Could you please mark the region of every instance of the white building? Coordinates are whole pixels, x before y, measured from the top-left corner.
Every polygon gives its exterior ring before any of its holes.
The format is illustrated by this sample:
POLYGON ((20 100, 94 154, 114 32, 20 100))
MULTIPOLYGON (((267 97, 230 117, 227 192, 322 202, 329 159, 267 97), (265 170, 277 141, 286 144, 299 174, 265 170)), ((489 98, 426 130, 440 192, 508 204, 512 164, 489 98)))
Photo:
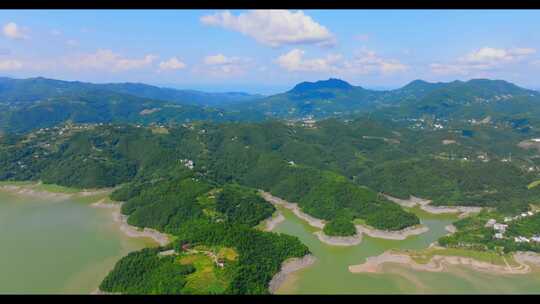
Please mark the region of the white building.
POLYGON ((497 239, 502 239, 503 238, 503 234, 501 233, 497 233, 493 236, 497 239))
POLYGON ((535 242, 540 242, 540 236, 534 236, 530 239, 535 242))
POLYGON ((496 223, 493 225, 494 230, 496 230, 500 232, 504 232, 508 226, 509 225, 504 224, 496 223))
POLYGON ((529 239, 522 236, 518 236, 520 237, 516 237, 515 236, 514 241, 520 243, 524 242, 529 243, 530 241, 529 239))
POLYGON ((485 225, 485 227, 492 227, 495 223, 496 225, 496 220, 494 219, 489 219, 485 225))

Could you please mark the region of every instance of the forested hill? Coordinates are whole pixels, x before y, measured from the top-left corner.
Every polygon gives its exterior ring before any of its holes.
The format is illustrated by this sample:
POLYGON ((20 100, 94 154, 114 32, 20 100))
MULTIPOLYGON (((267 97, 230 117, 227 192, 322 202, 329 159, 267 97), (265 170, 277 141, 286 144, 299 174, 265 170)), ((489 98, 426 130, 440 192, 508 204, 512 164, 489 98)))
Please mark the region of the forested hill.
POLYGON ((310 116, 317 118, 335 117, 354 114, 372 112, 391 118, 417 118, 427 115, 439 118, 459 120, 467 120, 472 119, 481 120, 488 116, 494 119, 506 120, 519 119, 528 119, 536 122, 540 121, 540 93, 536 91, 525 89, 505 81, 500 80, 474 79, 467 81, 456 81, 445 83, 431 83, 420 80, 416 80, 401 88, 393 90, 380 91, 365 89, 337 79, 331 79, 323 81, 300 83, 288 92, 271 96, 253 102, 231 105, 231 109, 248 109, 261 112, 270 117, 294 119, 310 116))
POLYGON ((4 77, 0 77, 0 102, 5 103, 14 104, 29 103, 56 98, 72 96, 77 96, 86 91, 108 91, 131 95, 143 98, 173 102, 186 105, 218 107, 229 104, 258 99, 263 96, 239 92, 211 93, 192 90, 182 90, 170 88, 165 88, 139 83, 111 83, 99 84, 76 81, 66 81, 51 79, 40 77, 24 79, 16 79, 4 77))
POLYGON ((485 119, 527 125, 540 125, 540 93, 522 88, 501 80, 475 79, 464 82, 432 83, 416 80, 399 89, 382 91, 371 90, 336 79, 299 83, 287 92, 266 97, 241 93, 205 93, 196 91, 170 89, 135 83, 99 84, 72 82, 40 78, 20 79, 0 78, 0 130, 8 132, 23 132, 38 128, 49 127, 68 121, 79 123, 128 122, 146 124, 153 122, 163 124, 205 120, 217 122, 234 121, 261 121, 267 119, 285 119, 294 120, 310 118, 321 119, 332 117, 343 117, 368 113, 389 119, 406 119, 426 117, 462 121, 472 120, 481 121, 485 119))
POLYGON ((219 100, 230 101, 236 98, 243 99, 250 97, 239 94, 207 95, 197 92, 184 92, 164 89, 143 85, 122 84, 112 85, 101 85, 78 82, 70 82, 39 78, 17 80, 3 77, 0 81, 0 130, 7 132, 23 132, 39 128, 45 128, 69 121, 76 123, 90 123, 127 122, 147 124, 152 122, 162 124, 187 122, 197 120, 222 121, 232 120, 239 121, 253 119, 258 119, 256 114, 244 113, 229 113, 215 108, 192 105, 202 100, 215 103, 219 100), (170 100, 157 99, 169 96, 170 100))
MULTIPOLYGON (((540 166, 538 150, 531 138, 540 137, 540 133, 534 129, 528 133, 506 124, 445 124, 441 122, 396 122, 363 118, 355 120, 324 120, 310 126, 299 123, 272 121, 261 123, 195 123, 172 127, 154 127, 77 125, 33 132, 25 135, 6 135, 1 138, 0 178, 15 180, 41 179, 45 182, 78 187, 104 187, 176 172, 174 168, 183 168, 187 160, 193 161, 195 171, 207 179, 220 184, 232 182, 269 191, 288 200, 298 202, 305 211, 317 217, 331 220, 341 208, 351 208, 358 217, 367 216, 353 201, 368 201, 386 208, 387 204, 376 195, 377 191, 405 198, 410 194, 433 199, 436 204, 464 204, 486 206, 520 208, 537 199, 538 187, 527 189, 529 184, 539 179, 540 166), (368 185, 369 189, 353 185, 368 185)), ((377 214, 377 208, 367 213, 377 214)))
POLYGON ((172 126, 143 126, 123 124, 69 124, 22 134, 5 134, 0 136, 0 180, 33 180, 79 188, 120 186, 112 195, 113 199, 126 202, 121 209, 131 225, 149 227, 173 234, 178 238, 173 245, 181 254, 179 263, 172 257, 158 257, 158 249, 149 249, 131 254, 121 260, 100 286, 106 291, 128 293, 224 293, 265 293, 270 280, 285 259, 304 256, 310 251, 294 237, 259 231, 253 228, 263 219, 271 215, 275 209, 256 194, 259 188, 299 205, 304 212, 327 221, 326 233, 334 235, 353 235, 352 222, 358 220, 377 229, 398 230, 420 223, 417 216, 384 198, 383 193, 402 198, 414 195, 433 200, 435 205, 463 205, 492 207, 500 216, 517 214, 540 202, 540 145, 532 138, 540 138, 540 132, 532 127, 527 133, 510 124, 491 122, 479 124, 425 120, 395 121, 369 117, 360 117, 353 120, 326 119, 314 123, 271 121, 256 123, 222 123, 198 122, 172 126), (214 263, 202 254, 186 253, 181 244, 227 256, 225 268, 214 273, 219 284, 193 288, 193 279, 206 270, 201 263, 214 263))

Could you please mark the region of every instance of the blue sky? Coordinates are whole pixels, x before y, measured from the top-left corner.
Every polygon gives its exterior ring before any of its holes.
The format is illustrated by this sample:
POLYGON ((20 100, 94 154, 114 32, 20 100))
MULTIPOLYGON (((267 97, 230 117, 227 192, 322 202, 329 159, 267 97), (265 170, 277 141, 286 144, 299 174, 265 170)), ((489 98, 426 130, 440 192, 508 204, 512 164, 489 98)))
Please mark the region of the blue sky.
POLYGON ((298 82, 338 77, 357 85, 374 88, 392 88, 401 86, 415 79, 431 81, 448 81, 457 79, 486 78, 505 79, 526 87, 540 88, 540 11, 500 10, 279 10, 270 11, 230 10, 11 10, 1 10, 0 15, 0 75, 15 77, 45 77, 96 82, 138 82, 211 91, 248 91, 268 94, 288 89, 298 82))

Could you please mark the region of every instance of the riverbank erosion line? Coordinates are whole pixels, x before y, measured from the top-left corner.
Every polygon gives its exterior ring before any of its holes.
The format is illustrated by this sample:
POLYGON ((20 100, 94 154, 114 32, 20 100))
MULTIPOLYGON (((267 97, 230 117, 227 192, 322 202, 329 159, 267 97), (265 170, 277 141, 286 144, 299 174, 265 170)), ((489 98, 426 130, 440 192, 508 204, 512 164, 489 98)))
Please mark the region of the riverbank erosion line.
POLYGON ((337 246, 352 246, 360 244, 362 240, 362 234, 365 234, 371 237, 394 240, 404 240, 410 236, 417 235, 427 232, 429 228, 423 225, 418 225, 401 229, 403 230, 393 231, 380 230, 360 224, 355 225, 356 230, 356 234, 352 236, 330 236, 325 234, 322 230, 326 224, 325 220, 315 218, 301 211, 297 203, 293 203, 286 201, 267 192, 259 190, 259 194, 267 201, 275 206, 280 206, 290 210, 299 218, 305 221, 312 226, 321 230, 314 233, 320 241, 328 245, 337 246))
POLYGON ((461 218, 465 217, 471 214, 480 212, 483 207, 460 206, 431 206, 432 200, 423 199, 411 195, 408 200, 400 199, 386 194, 382 194, 385 198, 393 202, 398 204, 403 207, 412 208, 418 206, 423 210, 429 213, 433 214, 456 213, 460 213, 459 216, 461 218))
POLYGON ((540 266, 540 255, 530 252, 518 252, 513 255, 514 260, 520 265, 513 267, 506 263, 503 265, 499 265, 477 260, 469 257, 455 256, 435 255, 426 263, 419 263, 413 260, 409 254, 389 251, 386 251, 380 255, 367 258, 365 263, 349 266, 349 271, 353 273, 383 273, 382 265, 387 264, 399 264, 404 265, 414 270, 433 272, 437 272, 448 271, 448 266, 453 265, 463 265, 478 271, 500 274, 525 274, 531 272, 531 268, 529 264, 536 266, 540 266))
POLYGON ((170 243, 172 239, 170 235, 160 232, 154 229, 145 227, 142 230, 138 227, 127 224, 127 220, 128 216, 121 214, 121 207, 123 202, 108 203, 103 199, 90 205, 95 208, 104 208, 113 210, 112 214, 114 221, 120 223, 120 230, 130 237, 144 237, 153 239, 157 243, 161 246, 164 246, 170 243))
POLYGON ((315 263, 316 259, 313 255, 309 254, 301 258, 291 258, 287 260, 282 263, 280 272, 274 275, 269 284, 269 293, 274 294, 278 289, 284 282, 290 274, 299 270, 310 266, 315 263))

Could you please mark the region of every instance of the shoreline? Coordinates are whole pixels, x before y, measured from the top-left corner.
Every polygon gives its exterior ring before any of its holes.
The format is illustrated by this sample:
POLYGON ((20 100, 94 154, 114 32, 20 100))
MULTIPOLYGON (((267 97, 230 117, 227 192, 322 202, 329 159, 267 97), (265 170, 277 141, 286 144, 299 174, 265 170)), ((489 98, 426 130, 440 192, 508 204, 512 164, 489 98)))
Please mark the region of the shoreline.
POLYGON ((17 195, 29 197, 52 200, 66 200, 75 197, 85 197, 104 194, 110 193, 112 190, 112 188, 95 189, 77 189, 65 187, 67 189, 73 189, 73 192, 62 192, 50 191, 46 189, 40 189, 38 188, 44 184, 41 182, 36 182, 25 184, 15 184, 17 183, 10 184, 8 182, 0 185, 0 191, 12 194, 17 195))
POLYGON ((482 209, 482 207, 465 206, 431 206, 432 200, 424 199, 410 195, 409 199, 400 199, 383 193, 382 195, 387 199, 393 202, 398 204, 403 207, 411 208, 419 206, 421 210, 425 211, 432 214, 456 213, 460 213, 458 217, 461 218, 465 217, 471 214, 480 212, 482 209))
POLYGON ((139 227, 133 226, 128 224, 127 221, 128 216, 121 214, 121 207, 124 202, 105 203, 105 199, 102 199, 89 205, 94 208, 98 208, 113 209, 112 214, 114 221, 120 224, 120 229, 123 233, 129 237, 136 238, 141 237, 150 238, 161 246, 165 246, 171 242, 171 238, 168 234, 162 233, 154 229, 146 227, 141 231, 139 227))
POLYGON ((272 215, 271 217, 266 219, 261 223, 264 227, 261 229, 264 231, 269 232, 273 230, 281 223, 285 221, 285 218, 281 212, 282 211, 277 210, 276 214, 272 215))
POLYGON ((268 289, 270 294, 274 294, 277 290, 284 282, 288 276, 294 272, 308 267, 315 263, 316 259, 311 253, 300 258, 292 258, 288 259, 282 263, 281 267, 279 272, 275 274, 271 280, 268 285, 268 289))
MULTIPOLYGON (((33 197, 41 199, 63 201, 72 198, 82 198, 111 193, 113 188, 93 189, 83 189, 67 193, 50 191, 46 189, 34 189, 44 184, 40 182, 20 184, 12 183, 14 184, 5 183, 0 185, 0 190, 11 194, 29 197, 33 197)), ((113 222, 119 223, 119 228, 127 237, 136 238, 142 237, 151 239, 160 246, 164 246, 168 244, 172 241, 169 235, 158 231, 154 229, 145 227, 142 231, 137 227, 129 225, 127 221, 128 216, 121 214, 121 207, 124 202, 107 202, 108 195, 88 205, 92 208, 112 209, 113 222)), ((100 290, 99 287, 90 293, 92 295, 112 295, 120 293, 111 293, 100 290)), ((67 187, 65 189, 73 189, 67 187)))
POLYGON ((276 206, 281 206, 288 209, 292 211, 296 216, 305 221, 313 227, 323 229, 326 221, 313 217, 301 211, 297 203, 292 203, 284 200, 278 197, 276 197, 269 193, 261 190, 259 190, 259 193, 263 199, 272 204, 276 206))
POLYGON ((40 184, 30 184, 28 185, 4 185, 0 186, 0 191, 16 195, 28 197, 45 199, 50 200, 66 200, 74 196, 70 193, 49 192, 49 191, 31 189, 40 184))
POLYGON ((514 267, 510 266, 506 261, 505 265, 499 265, 477 260, 473 258, 460 256, 456 256, 434 255, 426 264, 415 262, 409 254, 389 251, 385 252, 377 256, 368 257, 364 263, 350 266, 348 268, 351 273, 384 273, 383 266, 386 264, 399 264, 404 265, 413 270, 433 272, 438 272, 449 271, 448 266, 457 266, 462 265, 473 269, 473 270, 499 274, 524 274, 532 272, 529 264, 533 264, 540 267, 540 255, 529 252, 518 252, 513 255, 514 259, 520 266, 514 267))
POLYGON ((393 240, 404 240, 410 236, 419 235, 428 231, 430 231, 428 227, 422 224, 405 228, 401 230, 394 231, 380 230, 372 228, 367 227, 363 225, 357 224, 355 226, 359 232, 363 233, 371 237, 375 238, 379 238, 393 240))
POLYGON ((333 246, 354 246, 360 244, 362 241, 362 233, 357 230, 357 234, 353 236, 330 236, 326 235, 322 230, 314 233, 322 243, 333 246))
POLYGON ((418 235, 429 231, 429 227, 422 225, 418 225, 404 228, 403 230, 393 231, 380 230, 357 224, 355 226, 357 232, 355 236, 338 237, 325 235, 323 231, 326 221, 315 218, 302 212, 297 203, 291 203, 270 194, 270 193, 259 190, 259 194, 267 201, 275 206, 281 206, 290 210, 299 218, 305 221, 313 227, 320 229, 321 230, 314 233, 320 241, 328 245, 339 246, 352 246, 360 244, 362 240, 362 234, 365 234, 371 237, 394 240, 404 240, 410 236, 418 235))
POLYGON ((452 224, 450 224, 445 226, 445 230, 448 232, 447 236, 450 235, 451 235, 457 232, 457 228, 452 224))

